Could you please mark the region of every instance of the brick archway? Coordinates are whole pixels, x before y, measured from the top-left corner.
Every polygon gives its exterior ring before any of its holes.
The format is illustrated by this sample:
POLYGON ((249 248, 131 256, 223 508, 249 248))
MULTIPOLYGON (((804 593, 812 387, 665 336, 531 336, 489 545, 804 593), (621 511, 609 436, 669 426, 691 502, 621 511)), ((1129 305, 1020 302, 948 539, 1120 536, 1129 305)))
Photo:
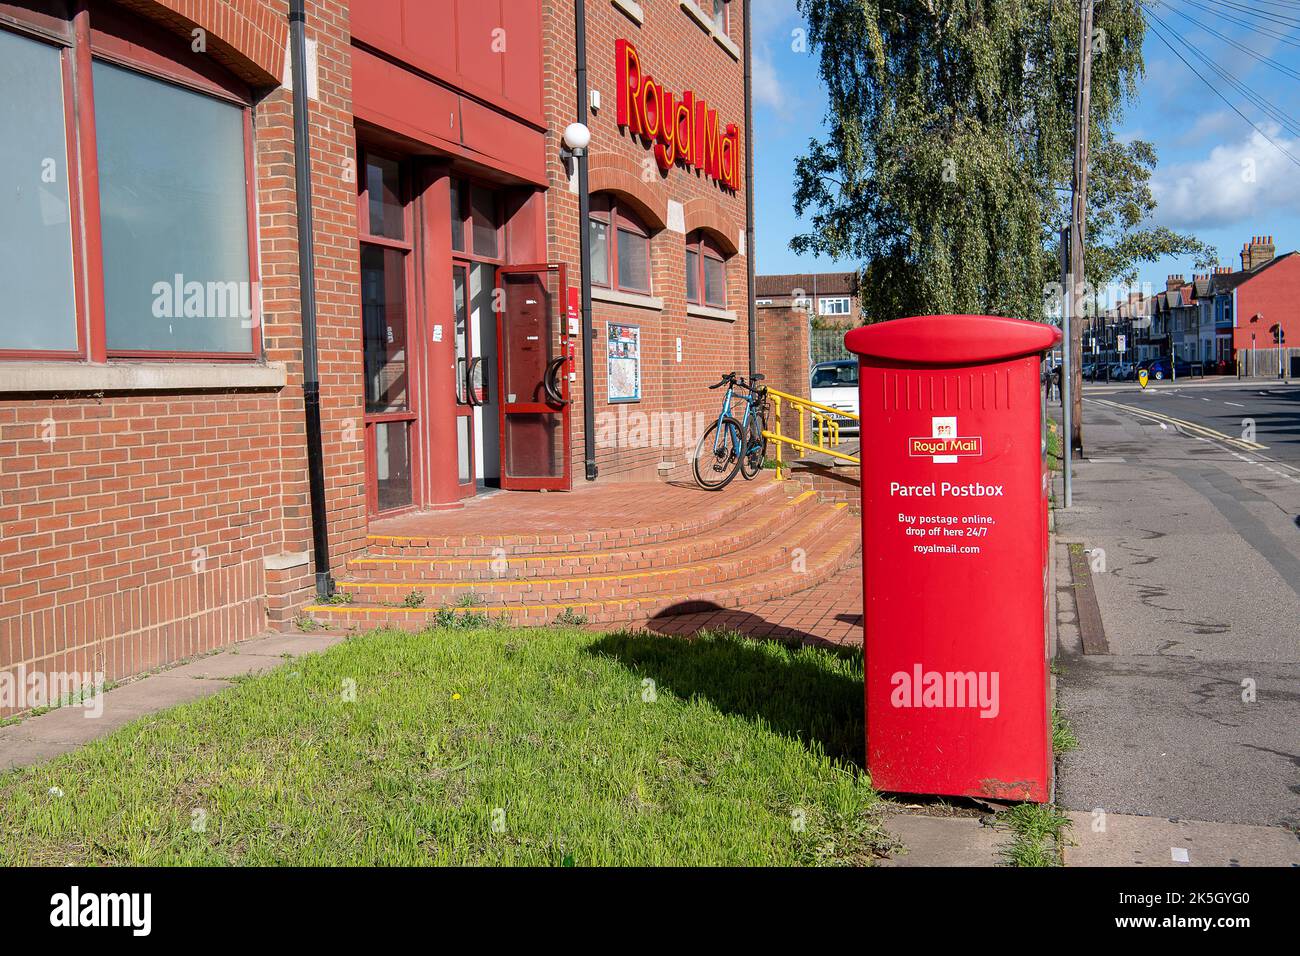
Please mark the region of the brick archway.
POLYGON ((263 0, 118 0, 119 5, 189 38, 197 27, 207 32, 208 48, 214 59, 252 86, 261 87, 281 84, 284 73, 289 32, 287 18, 273 6, 263 0))
POLYGON ((739 252, 738 239, 739 235, 738 226, 723 210, 720 203, 710 197, 698 197, 685 203, 683 209, 685 230, 688 235, 697 230, 705 230, 720 244, 727 255, 734 255, 739 252))
POLYGON ((618 160, 607 154, 588 154, 588 180, 590 193, 613 193, 633 207, 648 229, 658 231, 666 227, 666 210, 664 202, 656 196, 652 185, 644 182, 637 176, 620 167, 618 160))

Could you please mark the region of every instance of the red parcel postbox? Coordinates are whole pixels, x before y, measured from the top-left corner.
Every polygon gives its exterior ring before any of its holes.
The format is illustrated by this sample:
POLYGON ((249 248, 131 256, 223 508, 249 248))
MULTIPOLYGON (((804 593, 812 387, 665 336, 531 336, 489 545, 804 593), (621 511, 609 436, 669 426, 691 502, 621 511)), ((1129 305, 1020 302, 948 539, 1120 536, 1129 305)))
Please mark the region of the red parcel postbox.
POLYGON ((1042 802, 1049 799, 1051 764, 1047 629, 1047 472, 1040 375, 1042 353, 1060 341, 1059 330, 1039 323, 988 316, 943 315, 908 318, 855 329, 846 334, 846 346, 860 357, 860 386, 867 759, 873 783, 879 790, 1042 802))

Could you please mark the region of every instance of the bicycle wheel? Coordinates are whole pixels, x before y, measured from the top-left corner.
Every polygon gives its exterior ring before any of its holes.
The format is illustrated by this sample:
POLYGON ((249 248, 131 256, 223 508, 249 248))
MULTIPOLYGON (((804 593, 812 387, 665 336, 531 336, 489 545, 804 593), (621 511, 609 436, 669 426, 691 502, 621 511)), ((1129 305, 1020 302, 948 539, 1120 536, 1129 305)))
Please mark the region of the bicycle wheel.
POLYGON ((745 453, 742 457, 740 467, 741 474, 747 480, 753 480, 761 471, 765 462, 768 440, 763 433, 766 429, 766 423, 762 412, 755 411, 749 422, 745 446, 745 453))
POLYGON ((720 490, 732 480, 740 466, 742 457, 742 439, 740 423, 730 416, 721 419, 722 429, 719 434, 719 423, 716 419, 703 434, 697 446, 692 464, 695 478, 698 484, 706 490, 720 490))

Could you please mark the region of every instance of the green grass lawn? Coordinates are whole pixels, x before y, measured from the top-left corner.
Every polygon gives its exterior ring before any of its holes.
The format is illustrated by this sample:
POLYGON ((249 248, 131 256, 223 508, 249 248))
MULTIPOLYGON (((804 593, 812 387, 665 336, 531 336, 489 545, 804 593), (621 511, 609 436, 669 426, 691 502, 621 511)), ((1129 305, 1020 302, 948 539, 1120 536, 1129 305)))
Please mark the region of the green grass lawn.
POLYGON ((867 864, 887 842, 878 827, 875 796, 862 769, 862 654, 749 641, 732 635, 704 635, 692 641, 636 633, 600 634, 564 628, 516 629, 437 629, 419 635, 380 630, 296 661, 209 698, 142 719, 87 747, 37 767, 0 774, 0 864, 503 864, 530 865, 867 864))

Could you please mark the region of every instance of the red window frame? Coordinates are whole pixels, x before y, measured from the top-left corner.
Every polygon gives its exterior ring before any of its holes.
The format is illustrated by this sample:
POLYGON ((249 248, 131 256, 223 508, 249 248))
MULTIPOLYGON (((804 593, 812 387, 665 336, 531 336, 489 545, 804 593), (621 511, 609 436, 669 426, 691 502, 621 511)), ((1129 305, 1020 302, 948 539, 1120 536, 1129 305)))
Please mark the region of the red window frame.
POLYGON ((368 245, 402 252, 405 258, 403 279, 406 297, 407 396, 405 410, 370 412, 363 393, 363 421, 367 511, 371 517, 391 517, 419 509, 423 502, 421 491, 421 469, 422 451, 419 422, 425 400, 421 390, 424 372, 423 331, 417 317, 423 313, 422 302, 416 282, 419 267, 415 239, 417 225, 414 209, 414 174, 410 164, 400 156, 369 148, 363 144, 358 147, 357 205, 358 261, 359 267, 361 246, 368 245), (379 510, 375 425, 406 423, 407 448, 410 459, 411 503, 393 508, 379 510), (373 156, 395 163, 398 169, 403 238, 398 239, 372 232, 370 226, 369 180, 366 174, 368 159, 373 156))
POLYGON ((603 279, 593 274, 591 280, 593 284, 609 289, 643 295, 651 295, 653 283, 652 259, 650 247, 651 233, 633 212, 613 194, 594 194, 590 201, 590 219, 607 225, 607 259, 608 273, 603 279), (645 273, 647 278, 646 287, 638 287, 627 284, 619 274, 618 255, 619 234, 623 231, 645 238, 645 273))
MULTIPOLYGON (((701 229, 688 235, 686 243, 686 253, 696 253, 696 297, 690 297, 688 284, 687 302, 712 308, 726 308, 727 295, 726 256, 717 240, 701 229), (722 300, 712 301, 707 300, 706 272, 705 268, 706 258, 717 262, 723 267, 722 300)), ((684 256, 687 270, 691 269, 688 256, 684 256)))
POLYGON ((260 279, 256 235, 257 222, 251 91, 207 56, 189 53, 189 42, 141 16, 100 0, 74 0, 65 18, 46 11, 29 11, 6 5, 0 28, 61 48, 66 162, 69 197, 75 317, 78 346, 76 350, 0 349, 0 360, 85 361, 102 364, 113 358, 167 361, 212 360, 222 362, 248 362, 262 357, 261 310, 256 290, 260 279), (246 220, 252 314, 251 346, 248 352, 223 352, 108 349, 97 148, 92 70, 96 59, 235 105, 243 111, 246 220))

